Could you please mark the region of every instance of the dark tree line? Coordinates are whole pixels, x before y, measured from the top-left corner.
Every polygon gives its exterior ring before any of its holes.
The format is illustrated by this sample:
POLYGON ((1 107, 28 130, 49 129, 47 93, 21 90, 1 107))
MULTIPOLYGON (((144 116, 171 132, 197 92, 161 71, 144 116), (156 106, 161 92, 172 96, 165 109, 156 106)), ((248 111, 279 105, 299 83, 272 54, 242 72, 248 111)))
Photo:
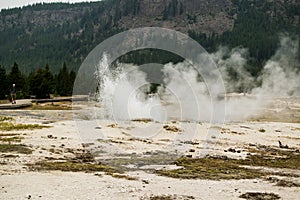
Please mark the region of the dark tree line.
POLYGON ((217 50, 218 46, 222 45, 231 48, 240 46, 248 49, 250 58, 246 66, 248 71, 255 77, 257 77, 261 71, 265 62, 271 58, 277 50, 281 35, 286 33, 293 38, 300 38, 300 26, 295 24, 294 19, 295 15, 299 14, 299 5, 290 5, 284 10, 275 2, 256 0, 250 1, 232 0, 236 10, 232 11, 232 15, 237 14, 237 18, 235 21, 233 29, 218 35, 214 33, 208 35, 208 34, 203 33, 192 30, 189 31, 189 36, 198 42, 209 52, 213 52, 217 50), (267 14, 270 10, 274 11, 273 15, 267 14))
POLYGON ((51 94, 58 96, 67 96, 72 95, 74 80, 75 82, 76 75, 74 71, 68 69, 64 62, 63 66, 57 74, 52 74, 52 73, 48 64, 46 64, 44 68, 39 68, 34 72, 32 72, 27 76, 21 72, 17 63, 14 63, 10 71, 8 73, 3 66, 0 66, 0 99, 9 98, 11 88, 14 83, 16 88, 17 94, 17 98, 29 98, 33 97, 40 98, 50 98, 51 94))

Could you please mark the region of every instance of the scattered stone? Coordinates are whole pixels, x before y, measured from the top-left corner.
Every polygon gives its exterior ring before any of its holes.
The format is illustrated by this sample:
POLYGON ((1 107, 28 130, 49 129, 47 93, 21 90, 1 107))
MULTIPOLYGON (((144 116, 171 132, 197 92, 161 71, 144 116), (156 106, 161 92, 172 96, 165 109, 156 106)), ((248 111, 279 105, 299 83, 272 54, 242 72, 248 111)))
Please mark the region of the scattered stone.
POLYGON ((280 148, 284 148, 288 149, 289 148, 288 145, 284 145, 280 142, 282 141, 277 141, 279 142, 279 146, 280 148))
POLYGON ((258 132, 266 132, 266 130, 262 128, 258 130, 260 131, 258 132))
POLYGON ((181 130, 175 126, 165 125, 164 124, 163 128, 168 131, 175 132, 181 132, 181 130))
POLYGON ((180 143, 189 144, 193 144, 193 142, 191 141, 184 141, 180 143))
POLYGON ((236 150, 233 148, 229 148, 227 151, 234 153, 236 153, 236 150))
POLYGON ((137 167, 141 167, 147 164, 144 163, 146 162, 141 161, 140 160, 137 164, 137 167))
POLYGON ((47 135, 47 138, 52 139, 57 139, 57 137, 55 137, 52 135, 47 135))
POLYGON ((240 126, 240 128, 250 129, 250 127, 246 126, 240 126))
POLYGON ((115 128, 119 125, 117 124, 110 124, 108 125, 107 126, 107 127, 114 128, 115 128))
POLYGON ((149 180, 145 179, 144 179, 141 181, 145 184, 149 184, 149 180))
POLYGON ((95 145, 95 143, 82 143, 83 148, 89 147, 95 145))
POLYGON ((189 152, 195 152, 195 149, 190 149, 189 152))

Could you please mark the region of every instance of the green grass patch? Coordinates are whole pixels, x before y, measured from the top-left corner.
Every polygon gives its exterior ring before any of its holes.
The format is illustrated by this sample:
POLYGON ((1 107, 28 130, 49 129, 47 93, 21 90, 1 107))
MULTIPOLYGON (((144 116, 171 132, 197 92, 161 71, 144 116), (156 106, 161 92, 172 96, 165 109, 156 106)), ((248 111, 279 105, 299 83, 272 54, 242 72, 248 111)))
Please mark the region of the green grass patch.
POLYGON ((176 165, 184 167, 183 168, 174 170, 158 170, 158 174, 174 178, 193 179, 197 178, 204 179, 218 180, 223 179, 249 179, 258 178, 264 175, 262 172, 252 169, 241 167, 235 160, 231 159, 226 159, 214 157, 207 157, 203 158, 196 159, 186 158, 179 158, 175 163, 176 165))
POLYGON ((194 199, 196 198, 192 196, 188 196, 174 195, 152 195, 149 197, 141 197, 140 200, 172 200, 183 199, 185 200, 194 199))
POLYGON ((58 162, 40 161, 42 162, 36 162, 38 163, 27 165, 31 168, 29 169, 38 170, 57 170, 62 171, 81 172, 102 172, 113 173, 117 172, 115 169, 109 166, 102 164, 87 163, 73 162, 72 161, 58 162))
POLYGON ((12 121, 14 119, 12 117, 2 116, 0 116, 0 122, 8 121, 12 121))
POLYGON ((279 179, 275 177, 269 177, 264 180, 271 182, 272 183, 277 183, 274 185, 278 186, 283 187, 300 187, 300 184, 289 180, 279 179))
POLYGON ((10 137, 3 137, 0 133, 0 141, 3 142, 10 142, 8 143, 13 142, 18 142, 16 143, 23 141, 21 140, 25 138, 23 137, 16 136, 10 137))
POLYGON ((3 131, 21 130, 32 130, 36 129, 49 128, 49 126, 45 126, 37 124, 17 124, 10 122, 0 122, 0 130, 3 131))
POLYGON ((72 107, 70 106, 65 106, 53 104, 54 105, 41 105, 37 104, 39 105, 33 105, 30 107, 25 109, 28 110, 72 110, 72 107))
POLYGON ((111 176, 115 178, 121 179, 132 180, 138 180, 138 178, 137 177, 133 177, 125 174, 115 173, 108 172, 107 174, 106 172, 106 174, 111 176))
POLYGON ((243 198, 249 200, 275 200, 280 199, 280 196, 277 194, 272 193, 268 193, 252 192, 248 192, 246 193, 241 195, 238 197, 243 198))
POLYGON ((175 198, 171 195, 153 195, 149 197, 149 200, 175 200, 175 198))
POLYGON ((295 169, 300 170, 300 157, 299 150, 291 149, 283 150, 275 148, 267 147, 258 147, 258 149, 252 149, 248 150, 253 154, 248 155, 246 159, 232 159, 220 157, 208 157, 195 159, 189 158, 180 158, 176 160, 174 164, 182 167, 181 169, 171 170, 161 170, 157 171, 158 174, 175 178, 193 179, 197 178, 204 179, 220 180, 221 179, 248 179, 259 178, 263 177, 267 175, 276 175, 276 173, 262 171, 262 170, 251 168, 251 166, 260 167, 295 169))
POLYGON ((126 165, 134 165, 138 168, 147 165, 167 165, 173 163, 176 158, 175 155, 168 154, 164 153, 159 153, 156 155, 151 154, 147 155, 144 155, 143 157, 139 155, 118 155, 121 157, 112 158, 114 159, 109 159, 105 160, 105 163, 116 168, 120 168, 120 169, 124 170, 126 165))
POLYGON ((0 133, 0 137, 7 137, 14 136, 18 136, 21 134, 17 133, 0 133))
POLYGON ((28 147, 24 145, 18 144, 0 144, 0 152, 3 153, 14 152, 22 154, 31 154, 33 150, 28 147))
POLYGON ((300 168, 300 154, 299 150, 291 149, 284 149, 286 150, 276 148, 268 147, 258 147, 258 149, 249 149, 249 151, 253 154, 246 157, 248 158, 244 160, 237 160, 238 163, 244 165, 256 166, 260 166, 276 168, 282 168, 295 169, 299 170, 300 168))
POLYGON ((0 104, 6 104, 11 102, 8 100, 0 100, 0 104))

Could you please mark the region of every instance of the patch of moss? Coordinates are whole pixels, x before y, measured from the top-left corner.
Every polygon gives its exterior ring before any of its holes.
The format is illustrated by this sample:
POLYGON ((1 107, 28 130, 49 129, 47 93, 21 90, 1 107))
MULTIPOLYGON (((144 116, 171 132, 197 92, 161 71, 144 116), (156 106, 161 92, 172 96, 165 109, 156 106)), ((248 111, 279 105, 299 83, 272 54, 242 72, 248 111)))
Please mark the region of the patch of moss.
POLYGON ((204 179, 218 180, 223 179, 248 179, 259 178, 265 174, 260 171, 256 170, 242 167, 232 159, 226 159, 214 157, 206 157, 204 158, 195 159, 187 158, 179 158, 175 163, 176 165, 184 167, 183 168, 174 170, 161 170, 157 171, 158 174, 175 178, 193 179, 197 178, 204 179))
POLYGON ((175 198, 171 195, 154 195, 156 196, 152 195, 154 196, 150 196, 149 200, 175 200, 175 198))
POLYGON ((14 119, 11 117, 4 116, 0 116, 0 122, 6 121, 10 121, 14 119))
POLYGON ((175 164, 183 167, 175 170, 161 170, 157 171, 158 174, 175 178, 179 178, 192 179, 196 178, 217 180, 222 179, 245 179, 260 178, 267 175, 276 175, 276 172, 263 172, 262 170, 246 167, 247 166, 266 167, 277 168, 300 169, 300 155, 299 150, 291 149, 287 149, 283 150, 275 148, 269 147, 263 146, 265 147, 258 147, 258 149, 248 149, 252 154, 248 155, 246 159, 230 159, 226 157, 208 157, 195 159, 187 158, 180 158, 176 160, 175 164))
POLYGON ((299 150, 291 149, 286 149, 284 150, 276 148, 268 147, 262 146, 264 147, 257 147, 257 149, 249 149, 250 152, 254 154, 247 156, 247 159, 243 160, 238 160, 238 163, 245 165, 256 166, 262 166, 266 167, 279 168, 300 169, 300 155, 299 150))
POLYGON ((156 155, 150 155, 150 152, 148 156, 144 155, 143 157, 138 155, 123 155, 126 156, 122 158, 122 157, 111 159, 104 160, 106 161, 104 162, 111 166, 113 166, 117 168, 124 168, 124 166, 130 165, 134 165, 138 168, 147 165, 165 165, 173 163, 175 159, 175 155, 159 153, 156 155))
POLYGON ((11 102, 8 100, 0 100, 0 104, 6 104, 11 102))
POLYGON ((116 170, 109 166, 101 164, 83 163, 67 161, 63 162, 56 162, 58 161, 52 162, 46 161, 42 161, 40 162, 36 162, 38 163, 27 165, 33 170, 58 170, 62 171, 81 172, 100 172, 98 171, 112 173, 116 172, 116 170))
POLYGON ((21 134, 15 133, 0 133, 0 137, 5 137, 14 136, 18 136, 21 134))
POLYGON ((72 107, 71 106, 67 106, 54 104, 52 105, 53 104, 42 105, 36 104, 38 105, 33 105, 29 108, 26 109, 29 110, 72 110, 72 107))
POLYGON ((241 195, 238 197, 243 198, 249 200, 264 200, 262 199, 271 200, 275 200, 280 199, 280 196, 276 194, 272 193, 268 193, 252 192, 248 192, 246 193, 241 195))
POLYGON ((55 149, 54 148, 50 148, 49 151, 49 152, 54 153, 55 153, 55 149))
POLYGON ((130 121, 135 122, 142 122, 146 123, 153 122, 153 119, 145 118, 139 118, 137 119, 133 119, 130 121))
POLYGON ((37 129, 48 128, 51 126, 44 126, 37 124, 17 124, 9 122, 0 122, 0 130, 3 131, 21 130, 30 130, 37 129))
POLYGON ((21 142, 22 139, 24 139, 24 137, 15 136, 13 137, 2 137, 2 135, 0 135, 0 141, 3 142, 10 142, 8 143, 13 142, 21 142))
POLYGON ((270 177, 266 178, 266 180, 272 183, 277 183, 274 185, 278 186, 283 187, 300 187, 300 184, 294 182, 289 180, 279 179, 275 177, 270 177))
POLYGON ((0 152, 3 153, 14 152, 22 154, 31 154, 33 150, 28 147, 24 145, 18 144, 0 144, 0 152))
POLYGON ((117 178, 129 180, 138 180, 138 178, 137 177, 133 177, 125 174, 115 173, 111 173, 110 172, 106 173, 106 174, 111 176, 115 178, 117 178))
POLYGON ((152 195, 149 197, 143 197, 139 199, 142 200, 170 200, 183 199, 187 200, 191 199, 195 199, 196 198, 192 196, 188 196, 174 195, 152 195))

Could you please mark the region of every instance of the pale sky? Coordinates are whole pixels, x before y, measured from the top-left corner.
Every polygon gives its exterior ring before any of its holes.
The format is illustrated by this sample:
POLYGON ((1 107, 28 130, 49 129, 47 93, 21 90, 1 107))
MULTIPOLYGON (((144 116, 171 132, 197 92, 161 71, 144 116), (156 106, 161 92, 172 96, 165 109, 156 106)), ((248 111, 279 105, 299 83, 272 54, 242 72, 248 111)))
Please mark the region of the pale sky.
POLYGON ((0 10, 2 9, 9 8, 20 7, 33 4, 36 3, 47 2, 45 3, 56 2, 67 2, 72 3, 79 2, 83 2, 100 1, 98 0, 0 0, 0 10))

